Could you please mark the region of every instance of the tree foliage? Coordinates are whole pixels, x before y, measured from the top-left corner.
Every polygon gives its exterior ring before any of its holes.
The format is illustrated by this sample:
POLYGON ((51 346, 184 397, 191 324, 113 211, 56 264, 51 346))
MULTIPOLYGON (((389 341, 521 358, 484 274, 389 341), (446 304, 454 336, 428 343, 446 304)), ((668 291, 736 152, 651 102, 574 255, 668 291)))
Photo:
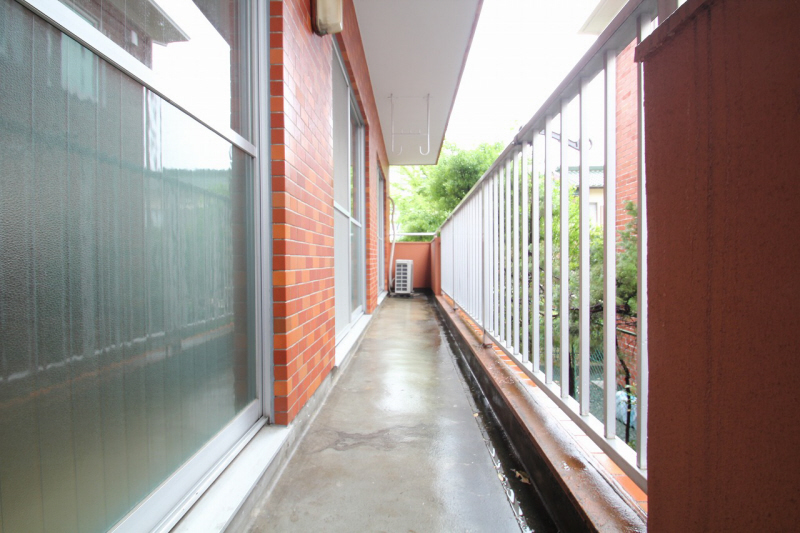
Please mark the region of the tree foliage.
MULTIPOLYGON (((435 232, 448 216, 495 160, 504 147, 501 143, 490 144, 486 142, 471 150, 462 150, 451 143, 445 142, 437 166, 411 166, 401 167, 400 172, 405 178, 405 184, 394 184, 399 193, 395 199, 399 213, 398 222, 403 233, 435 232)), ((429 240, 423 237, 409 237, 402 240, 429 240)))

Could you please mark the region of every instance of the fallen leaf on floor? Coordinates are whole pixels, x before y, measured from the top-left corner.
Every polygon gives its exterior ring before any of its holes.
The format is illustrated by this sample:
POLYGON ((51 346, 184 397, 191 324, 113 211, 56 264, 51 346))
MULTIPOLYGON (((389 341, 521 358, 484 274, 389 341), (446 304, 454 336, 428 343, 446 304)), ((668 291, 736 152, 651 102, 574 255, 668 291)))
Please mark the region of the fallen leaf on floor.
POLYGON ((474 417, 478 417, 479 415, 479 413, 474 413, 473 415, 474 417))
POLYGON ((512 469, 515 474, 515 475, 522 483, 527 484, 531 484, 530 480, 526 472, 512 469))
POLYGON ((504 481, 503 475, 500 473, 497 474, 499 479, 501 480, 499 481, 504 481))

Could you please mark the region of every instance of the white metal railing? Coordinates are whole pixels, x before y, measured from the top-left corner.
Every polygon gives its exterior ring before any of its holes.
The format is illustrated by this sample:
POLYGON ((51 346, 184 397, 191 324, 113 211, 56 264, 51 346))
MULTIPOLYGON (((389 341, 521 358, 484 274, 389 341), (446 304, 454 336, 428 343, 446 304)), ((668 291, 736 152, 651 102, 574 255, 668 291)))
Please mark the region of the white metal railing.
MULTIPOLYGON (((618 379, 617 334, 617 256, 621 253, 617 230, 616 57, 631 41, 640 40, 655 26, 656 0, 630 0, 587 53, 470 191, 440 228, 442 243, 441 263, 443 291, 485 331, 485 337, 499 345, 642 490, 647 491, 647 248, 643 113, 643 83, 641 66, 636 64, 638 95, 638 192, 636 197, 638 246, 636 308, 638 363, 634 406, 630 387, 623 391, 628 410, 635 412, 636 450, 617 436, 618 379), (602 267, 602 296, 594 305, 594 322, 591 309, 592 273, 589 209, 589 144, 589 116, 592 111, 601 117, 603 172, 602 267), (603 97, 593 110, 587 97, 591 81, 602 82, 603 97), (570 237, 570 199, 578 197, 577 239, 570 237), (574 191, 569 179, 569 160, 579 158, 577 186, 574 191), (570 267, 570 245, 578 248, 577 266, 570 267), (569 274, 579 278, 575 290, 570 290, 569 274), (603 359, 591 361, 592 344, 603 359), (603 365, 598 379, 592 379, 592 369, 603 365), (569 118, 577 108, 577 126, 569 118), (557 225, 554 221, 554 210, 558 211, 557 225), (570 346, 575 356, 570 363, 570 346), (559 242, 552 242, 557 230, 559 242)), ((596 252, 594 267, 601 266, 596 252)))

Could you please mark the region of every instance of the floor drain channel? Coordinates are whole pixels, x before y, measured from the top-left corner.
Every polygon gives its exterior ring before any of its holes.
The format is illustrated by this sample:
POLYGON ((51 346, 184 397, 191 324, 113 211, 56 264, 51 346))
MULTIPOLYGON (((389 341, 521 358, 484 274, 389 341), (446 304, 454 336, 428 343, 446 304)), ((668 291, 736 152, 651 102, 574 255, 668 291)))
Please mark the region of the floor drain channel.
POLYGON ((449 348, 449 352, 479 429, 507 498, 520 528, 524 533, 535 532, 554 532, 558 531, 531 483, 530 477, 511 451, 511 446, 493 414, 488 402, 482 393, 451 334, 445 325, 440 315, 436 313, 443 341, 449 348))

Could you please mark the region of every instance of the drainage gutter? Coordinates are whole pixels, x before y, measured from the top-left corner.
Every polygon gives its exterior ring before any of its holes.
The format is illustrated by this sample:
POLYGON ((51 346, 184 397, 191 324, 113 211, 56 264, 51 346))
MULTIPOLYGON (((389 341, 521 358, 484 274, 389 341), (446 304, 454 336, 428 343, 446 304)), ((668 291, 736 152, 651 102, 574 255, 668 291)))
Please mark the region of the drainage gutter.
POLYGON ((518 376, 497 355, 492 348, 485 348, 453 311, 442 296, 435 296, 436 306, 454 336, 456 343, 487 399, 493 411, 551 516, 561 531, 596 531, 601 532, 646 531, 646 523, 624 498, 616 491, 574 439, 549 412, 548 408, 530 395, 518 376))

